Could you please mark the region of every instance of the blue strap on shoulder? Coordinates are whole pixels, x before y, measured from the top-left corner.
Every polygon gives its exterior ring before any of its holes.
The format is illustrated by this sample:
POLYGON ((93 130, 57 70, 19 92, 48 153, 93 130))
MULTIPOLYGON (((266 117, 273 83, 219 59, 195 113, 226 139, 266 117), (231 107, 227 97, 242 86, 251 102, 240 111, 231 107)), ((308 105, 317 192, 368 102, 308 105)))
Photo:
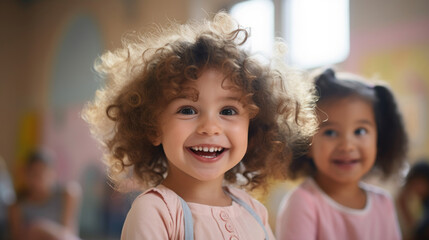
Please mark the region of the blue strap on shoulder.
POLYGON ((194 239, 193 222, 192 214, 190 209, 186 202, 179 196, 179 200, 180 199, 183 211, 184 217, 185 240, 192 240, 194 239))
POLYGON ((262 221, 261 219, 251 207, 242 200, 238 198, 231 193, 227 191, 225 191, 232 199, 232 200, 236 202, 247 210, 255 219, 261 226, 263 230, 265 235, 265 239, 268 240, 269 240, 269 236, 266 230, 265 226, 262 221))

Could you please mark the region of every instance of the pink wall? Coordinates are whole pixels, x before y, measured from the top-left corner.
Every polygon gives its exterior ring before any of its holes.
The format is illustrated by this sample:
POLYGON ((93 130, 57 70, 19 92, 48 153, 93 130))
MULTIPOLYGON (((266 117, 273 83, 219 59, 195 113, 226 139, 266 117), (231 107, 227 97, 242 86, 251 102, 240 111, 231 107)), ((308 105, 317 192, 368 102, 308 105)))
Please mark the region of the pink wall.
POLYGON ((418 45, 429 45, 429 18, 424 19, 420 19, 396 25, 392 25, 376 30, 364 31, 366 30, 354 31, 351 32, 350 41, 350 55, 346 61, 340 65, 348 71, 359 71, 362 67, 362 59, 369 55, 379 52, 387 51, 396 49, 407 48, 418 45))

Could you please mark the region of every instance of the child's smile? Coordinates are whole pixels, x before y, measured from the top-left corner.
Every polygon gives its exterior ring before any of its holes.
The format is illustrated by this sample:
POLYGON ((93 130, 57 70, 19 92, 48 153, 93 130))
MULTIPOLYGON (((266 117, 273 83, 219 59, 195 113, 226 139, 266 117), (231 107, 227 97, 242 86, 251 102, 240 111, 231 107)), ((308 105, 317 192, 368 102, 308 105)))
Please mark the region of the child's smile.
POLYGON ((170 165, 167 178, 171 176, 181 176, 181 181, 195 179, 202 181, 207 181, 223 179, 224 173, 240 162, 247 150, 247 144, 249 121, 249 115, 247 110, 240 101, 242 93, 235 88, 231 88, 231 83, 228 79, 224 81, 224 75, 219 71, 208 69, 194 82, 189 82, 187 87, 194 88, 198 93, 198 100, 185 97, 180 97, 173 100, 166 108, 160 117, 161 135, 157 143, 161 143, 170 165))
POLYGON ((197 159, 202 161, 205 162, 213 162, 222 157, 222 154, 228 149, 226 149, 222 147, 206 145, 198 145, 200 146, 195 146, 188 148, 192 154, 194 154, 197 159))
POLYGON ((361 161, 357 159, 349 159, 351 160, 343 159, 333 159, 332 162, 334 164, 339 168, 340 168, 345 171, 354 169, 352 168, 356 166, 361 162, 361 161))
POLYGON ((356 167, 360 164, 362 163, 361 155, 359 151, 355 151, 343 152, 338 151, 333 154, 332 160, 331 158, 331 163, 344 171, 349 171, 356 167))

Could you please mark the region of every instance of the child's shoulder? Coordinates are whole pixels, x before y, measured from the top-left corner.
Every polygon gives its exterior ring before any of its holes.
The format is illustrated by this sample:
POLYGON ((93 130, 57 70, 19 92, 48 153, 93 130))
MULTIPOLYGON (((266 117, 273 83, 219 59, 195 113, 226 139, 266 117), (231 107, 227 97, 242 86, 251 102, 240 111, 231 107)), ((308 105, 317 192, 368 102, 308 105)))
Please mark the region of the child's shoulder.
POLYGON ((168 213, 169 215, 173 215, 181 208, 181 204, 179 199, 177 195, 173 191, 162 185, 149 189, 137 196, 132 204, 132 208, 138 211, 145 211, 149 209, 155 210, 161 212, 168 213))
POLYGON ((236 197, 240 199, 250 206, 259 213, 267 212, 267 211, 264 205, 260 202, 245 191, 241 189, 239 189, 235 187, 228 186, 227 189, 228 191, 236 197))
POLYGON ((393 199, 390 193, 384 189, 374 185, 362 182, 361 181, 360 186, 361 188, 366 191, 367 194, 373 199, 380 202, 392 202, 393 200, 393 199))
POLYGON ((259 203, 259 204, 261 203, 250 195, 250 194, 243 190, 235 187, 229 186, 227 187, 226 187, 229 192, 238 198, 242 200, 247 203, 253 203, 251 202, 259 203))
POLYGON ((183 238, 183 230, 181 227, 182 222, 180 220, 183 215, 179 199, 175 193, 169 189, 161 185, 154 188, 149 189, 135 198, 130 210, 128 213, 123 227, 121 239, 178 239, 183 238), (142 226, 147 226, 144 228, 140 227, 142 226))
POLYGON ((284 220, 285 216, 291 216, 291 218, 296 218, 296 214, 297 215, 304 218, 309 217, 313 218, 320 207, 324 205, 325 199, 315 183, 312 178, 308 178, 305 180, 296 187, 287 192, 283 198, 279 206, 280 218, 284 220))
POLYGON ((368 206, 370 206, 371 211, 369 211, 373 214, 381 214, 385 216, 394 216, 396 215, 395 204, 392 196, 388 191, 377 186, 365 183, 361 183, 360 186, 367 193, 368 199, 368 206))
POLYGON ((158 202, 160 201, 164 202, 169 205, 176 203, 180 203, 180 201, 176 193, 170 189, 162 185, 158 185, 158 186, 151 188, 148 189, 139 195, 138 195, 134 201, 134 202, 139 201, 151 202, 152 201, 158 202))
POLYGON ((308 204, 308 203, 316 201, 316 199, 321 197, 322 194, 320 190, 312 178, 306 178, 300 185, 293 189, 285 196, 286 200, 290 202, 294 202, 304 204, 308 204))

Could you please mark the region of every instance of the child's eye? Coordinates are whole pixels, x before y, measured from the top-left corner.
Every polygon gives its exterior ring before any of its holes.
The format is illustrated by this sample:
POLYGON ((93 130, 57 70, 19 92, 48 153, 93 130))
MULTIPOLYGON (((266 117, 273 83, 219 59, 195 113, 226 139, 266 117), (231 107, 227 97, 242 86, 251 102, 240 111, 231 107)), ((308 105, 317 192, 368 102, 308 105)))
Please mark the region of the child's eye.
POLYGON ((333 137, 337 136, 337 132, 334 130, 329 129, 329 130, 324 131, 323 134, 324 135, 329 137, 333 137))
POLYGON ((235 109, 231 108, 225 108, 221 110, 220 113, 222 115, 236 115, 237 113, 237 111, 235 109))
POLYGON ((356 129, 354 133, 357 135, 365 135, 368 131, 364 128, 359 128, 357 129, 356 129))
POLYGON ((193 115, 197 113, 197 111, 193 108, 189 106, 185 106, 187 107, 183 107, 178 110, 177 113, 185 115, 193 115))

